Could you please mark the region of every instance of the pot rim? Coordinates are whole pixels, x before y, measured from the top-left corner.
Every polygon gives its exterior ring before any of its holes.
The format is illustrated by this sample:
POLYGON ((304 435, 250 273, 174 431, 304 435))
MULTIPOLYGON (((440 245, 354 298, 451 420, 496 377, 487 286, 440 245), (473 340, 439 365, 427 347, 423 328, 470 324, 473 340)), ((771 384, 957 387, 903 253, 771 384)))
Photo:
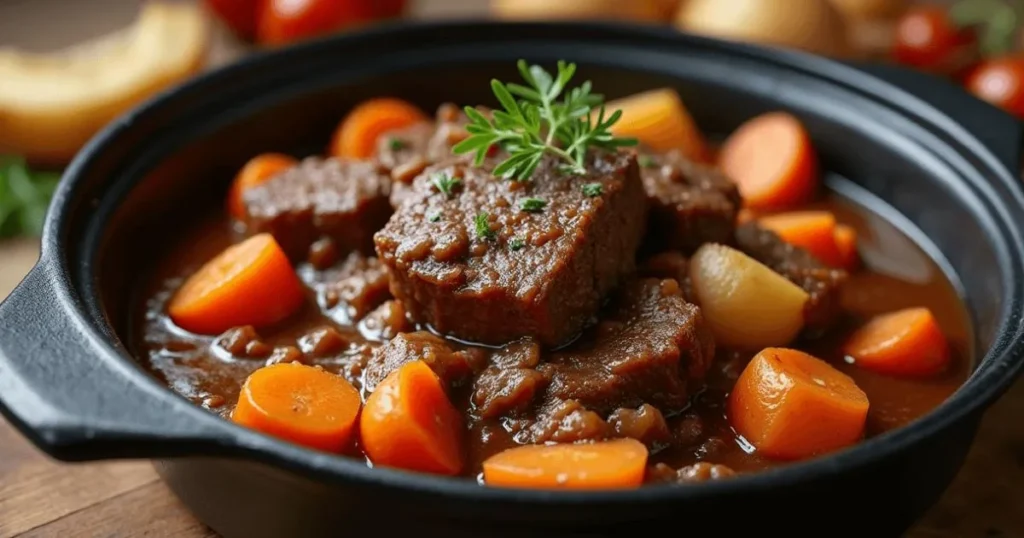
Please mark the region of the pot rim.
MULTIPOLYGON (((483 487, 465 478, 447 478, 389 469, 371 468, 360 460, 313 451, 255 432, 214 416, 180 397, 143 370, 117 343, 108 321, 87 310, 83 302, 99 302, 73 283, 64 235, 70 219, 67 209, 90 168, 136 121, 171 104, 179 94, 205 88, 215 91, 218 84, 234 74, 257 71, 264 64, 329 49, 338 44, 413 32, 448 33, 475 27, 477 31, 552 28, 590 40, 595 35, 697 44, 712 45, 721 52, 808 72, 833 85, 854 87, 908 116, 924 116, 933 126, 957 138, 968 153, 986 163, 1011 192, 1018 207, 1024 207, 1024 196, 1012 175, 976 137, 959 126, 957 122, 916 97, 854 69, 832 61, 797 52, 762 48, 683 34, 671 29, 629 24, 592 22, 516 23, 467 20, 459 21, 391 23, 277 50, 259 52, 198 77, 151 100, 108 126, 89 142, 66 169, 45 224, 40 262, 61 298, 62 315, 73 317, 100 346, 105 361, 135 367, 129 378, 151 390, 156 387, 164 394, 169 413, 187 413, 198 422, 215 420, 225 442, 234 447, 229 453, 323 479, 379 486, 477 502, 501 502, 568 505, 601 503, 630 504, 697 498, 771 489, 818 479, 859 468, 918 443, 983 409, 1004 391, 1024 366, 1024 338, 1020 321, 1024 316, 1024 303, 1020 295, 1024 273, 1017 263, 1010 286, 1016 293, 1005 299, 995 344, 985 354, 970 377, 955 393, 930 413, 909 424, 830 455, 692 487, 654 485, 628 491, 602 491, 588 492, 502 489, 483 487)), ((1007 244, 1024 234, 1022 224, 1000 214, 1006 233, 1000 239, 1007 244)), ((197 450, 194 456, 217 455, 215 450, 197 450)))

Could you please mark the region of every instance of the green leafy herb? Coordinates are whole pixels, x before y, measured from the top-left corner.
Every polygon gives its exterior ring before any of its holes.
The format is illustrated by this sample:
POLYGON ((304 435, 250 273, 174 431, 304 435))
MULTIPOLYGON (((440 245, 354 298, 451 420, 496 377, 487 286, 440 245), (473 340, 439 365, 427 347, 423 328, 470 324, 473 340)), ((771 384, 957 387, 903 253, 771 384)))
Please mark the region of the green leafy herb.
POLYGON ((522 211, 529 212, 541 212, 547 205, 547 201, 539 198, 529 197, 531 198, 525 198, 520 201, 519 206, 522 211))
POLYGON ((391 151, 399 151, 406 148, 407 146, 406 142, 396 137, 390 137, 388 140, 388 145, 391 151))
POLYGON ((441 216, 440 212, 435 212, 435 213, 429 216, 428 219, 431 222, 437 222, 440 220, 441 216))
POLYGON ((582 186, 582 191, 586 197, 595 197, 600 196, 603 192, 603 188, 602 184, 598 183, 589 183, 582 186))
POLYGON ((646 168, 650 168, 654 166, 655 162, 654 158, 649 155, 640 155, 638 158, 638 163, 641 167, 646 168))
POLYGON ((21 158, 12 156, 0 156, 0 237, 26 236, 37 236, 41 234, 43 223, 50 200, 60 178, 58 173, 31 170, 21 158))
POLYGON ((439 192, 450 198, 455 188, 461 184, 461 180, 452 177, 443 173, 436 173, 430 179, 439 192))
POLYGON ((518 251, 525 247, 525 243, 522 239, 518 238, 514 238, 509 241, 509 249, 512 251, 518 251))
POLYGON ((491 145, 498 144, 509 154, 508 158, 495 167, 493 174, 517 180, 528 180, 539 165, 545 154, 554 155, 569 165, 574 173, 584 173, 586 154, 590 148, 609 149, 637 144, 636 139, 615 137, 609 129, 621 118, 621 110, 606 116, 602 95, 591 93, 591 85, 589 81, 567 91, 567 86, 576 71, 576 64, 559 61, 555 77, 538 65, 531 66, 521 59, 516 65, 527 86, 491 80, 491 88, 502 108, 493 112, 493 121, 473 107, 466 107, 465 111, 470 120, 466 129, 471 135, 453 148, 455 154, 474 153, 476 165, 482 164, 491 145))
POLYGON ((949 17, 958 27, 972 30, 977 36, 979 48, 984 57, 993 57, 1008 53, 1015 47, 1019 28, 1024 17, 1024 3, 1019 0, 959 0, 949 8, 949 17))
POLYGON ((490 240, 496 237, 495 231, 491 229, 489 221, 489 215, 485 212, 481 212, 474 217, 474 222, 476 234, 479 239, 490 240))

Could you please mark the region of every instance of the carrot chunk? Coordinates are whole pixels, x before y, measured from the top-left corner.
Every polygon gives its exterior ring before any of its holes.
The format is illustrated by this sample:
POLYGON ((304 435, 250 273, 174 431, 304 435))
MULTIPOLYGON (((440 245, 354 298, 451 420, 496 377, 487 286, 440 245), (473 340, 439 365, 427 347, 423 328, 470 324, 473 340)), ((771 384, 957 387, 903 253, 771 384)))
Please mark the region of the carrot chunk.
POLYGON ((487 459, 483 464, 484 481, 487 485, 516 488, 557 489, 626 489, 639 487, 643 482, 648 454, 646 447, 634 439, 625 438, 600 442, 590 443, 522 446, 506 450, 487 459))
POLYGON ((385 97, 367 100, 350 111, 337 128, 331 143, 330 154, 336 157, 364 159, 371 157, 375 154, 378 138, 385 133, 429 120, 419 108, 403 100, 385 97))
POLYGON ((763 217, 758 221, 761 226, 774 232, 785 242, 803 248, 823 263, 835 267, 843 267, 843 261, 835 239, 837 224, 834 215, 826 211, 796 211, 763 217))
POLYGON ((456 475, 463 469, 463 426, 460 414, 450 402, 438 377, 424 361, 414 361, 405 364, 385 378, 368 398, 360 422, 360 432, 363 449, 374 464, 436 474, 456 475))
POLYGON ((857 266, 859 260, 857 232, 853 227, 841 224, 837 224, 834 236, 836 245, 839 255, 840 267, 847 269, 852 269, 857 266))
POLYGON ((868 398, 852 379, 821 360, 797 350, 782 348, 766 348, 756 355, 740 375, 729 397, 728 416, 733 428, 766 457, 785 460, 801 459, 833 451, 855 443, 862 437, 869 406, 868 398))
POLYGON ((359 392, 344 378, 315 367, 294 363, 277 364, 258 369, 249 376, 243 385, 236 408, 232 411, 232 420, 239 424, 288 441, 323 451, 341 452, 350 441, 361 404, 359 392))
POLYGON ((926 308, 910 308, 875 317, 852 334, 844 346, 844 351, 858 366, 884 374, 911 377, 935 375, 945 369, 950 361, 948 342, 931 312, 926 308))
POLYGON ((724 173, 736 182, 746 205, 755 209, 785 209, 802 204, 812 198, 818 187, 817 159, 810 139, 800 121, 789 114, 777 112, 758 116, 746 122, 726 140, 719 154, 719 163, 724 173))
POLYGON ((259 234, 226 249, 199 269, 178 289, 168 304, 168 314, 177 325, 191 332, 203 334, 219 334, 233 327, 246 325, 265 326, 279 322, 293 314, 300 308, 304 300, 303 288, 288 259, 271 234, 259 234))
POLYGON ((610 113, 620 109, 622 117, 611 129, 614 135, 621 137, 633 137, 657 152, 662 152, 677 149, 689 158, 700 161, 708 161, 709 150, 702 134, 676 91, 668 88, 663 88, 644 92, 606 103, 606 110, 610 113))
POLYGON ((235 219, 244 219, 246 212, 243 197, 244 191, 263 183, 296 164, 296 160, 290 156, 277 153, 267 153, 255 157, 248 161, 238 173, 229 192, 227 200, 228 211, 235 219))

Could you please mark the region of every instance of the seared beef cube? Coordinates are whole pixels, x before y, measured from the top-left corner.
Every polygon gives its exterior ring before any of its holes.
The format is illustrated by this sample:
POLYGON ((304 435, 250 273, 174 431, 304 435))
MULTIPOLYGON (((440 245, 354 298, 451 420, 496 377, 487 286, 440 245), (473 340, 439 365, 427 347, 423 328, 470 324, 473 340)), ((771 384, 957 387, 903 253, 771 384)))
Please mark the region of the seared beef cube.
POLYGON ((390 340, 400 333, 413 330, 406 316, 404 306, 397 300, 388 300, 369 313, 362 321, 360 327, 365 337, 377 340, 390 340))
POLYGON ((690 161, 676 150, 662 155, 646 155, 641 158, 642 163, 641 174, 650 207, 650 230, 652 243, 658 247, 691 252, 706 242, 730 242, 734 230, 737 214, 741 206, 741 199, 737 186, 717 169, 690 161))
POLYGON ((635 439, 651 447, 660 448, 671 441, 671 434, 664 417, 657 408, 649 404, 642 404, 639 409, 621 408, 612 413, 608 420, 616 432, 621 436, 635 439))
POLYGON ((585 406, 598 412, 609 413, 620 407, 637 407, 648 402, 666 411, 678 411, 687 405, 691 384, 702 380, 714 356, 714 343, 712 335, 696 306, 685 301, 676 280, 643 279, 631 282, 625 287, 606 329, 598 331, 591 343, 570 351, 553 354, 549 361, 537 368, 552 379, 547 391, 549 397, 564 400, 578 400, 585 406))
POLYGON ((668 251, 651 256, 642 262, 638 272, 640 276, 664 279, 673 278, 680 284, 685 299, 689 302, 696 303, 692 287, 692 281, 689 274, 689 259, 678 251, 668 251))
POLYGON ((557 346, 574 338, 595 315, 604 298, 635 269, 634 258, 645 228, 645 205, 634 153, 618 152, 590 155, 585 175, 564 174, 561 161, 547 157, 529 181, 509 181, 460 159, 433 166, 414 181, 415 196, 402 205, 375 239, 379 258, 390 269, 392 294, 404 303, 413 321, 428 324, 441 333, 484 344, 502 344, 530 335, 546 346, 557 346))
POLYGON ((530 368, 501 368, 491 365, 481 373, 474 382, 472 400, 476 413, 483 418, 492 418, 524 411, 532 404, 536 395, 542 391, 547 384, 548 378, 542 373, 530 368))
POLYGON ((782 240, 773 232, 763 228, 754 222, 749 222, 738 226, 736 233, 736 243, 740 250, 796 284, 806 291, 810 297, 805 307, 805 319, 807 330, 812 334, 824 331, 831 327, 841 313, 841 288, 849 276, 845 271, 829 267, 819 261, 803 249, 789 244, 782 240))
POLYGON ((375 350, 367 365, 364 376, 364 386, 367 391, 371 391, 391 373, 407 362, 422 360, 432 369, 445 384, 456 384, 474 372, 480 365, 476 363, 480 355, 471 351, 455 351, 442 339, 430 333, 421 331, 417 332, 400 334, 381 347, 375 350))
POLYGON ((375 257, 366 256, 358 252, 350 252, 343 261, 326 270, 317 271, 312 267, 304 265, 299 267, 298 273, 304 282, 316 291, 318 304, 341 322, 347 323, 361 319, 376 307, 390 298, 387 270, 375 257))
POLYGON ((557 443, 570 443, 582 441, 599 440, 611 437, 614 433, 613 429, 598 413, 585 408, 579 401, 570 400, 566 401, 555 401, 540 412, 534 421, 517 423, 516 426, 528 425, 523 429, 514 432, 514 437, 517 442, 526 444, 557 443))
POLYGON ((272 234, 292 259, 301 259, 307 255, 312 244, 323 237, 329 237, 341 252, 358 251, 369 254, 373 252, 372 235, 386 223, 392 211, 388 198, 390 190, 390 178, 371 162, 310 157, 299 164, 264 183, 246 190, 243 196, 246 209, 246 224, 251 233, 267 232, 272 234))

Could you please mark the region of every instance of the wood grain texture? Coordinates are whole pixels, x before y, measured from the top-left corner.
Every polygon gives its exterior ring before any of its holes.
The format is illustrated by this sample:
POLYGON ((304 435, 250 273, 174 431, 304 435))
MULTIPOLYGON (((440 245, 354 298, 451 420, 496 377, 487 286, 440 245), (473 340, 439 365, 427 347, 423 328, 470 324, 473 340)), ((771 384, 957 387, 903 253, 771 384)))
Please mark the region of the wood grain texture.
MULTIPOLYGON (((143 536, 190 538, 207 538, 217 536, 185 511, 145 461, 66 465, 47 459, 0 418, 0 538, 29 537, 91 538, 96 537, 125 538, 143 536)), ((906 537, 910 538, 1024 538, 1024 425, 1024 384, 1019 383, 987 414, 966 464, 944 497, 906 537)), ((51 48, 128 21, 136 0, 0 0, 0 46, 22 41, 37 49, 51 48), (51 13, 64 12, 68 5, 89 6, 80 16, 54 19, 51 13), (56 24, 58 31, 39 32, 43 24, 56 24)), ((33 264, 38 252, 34 240, 0 243, 0 297, 6 296, 33 264)), ((414 0, 413 13, 421 17, 482 15, 486 10, 486 0, 414 0)), ((215 63, 228 62, 235 52, 223 37, 219 35, 215 63)))

